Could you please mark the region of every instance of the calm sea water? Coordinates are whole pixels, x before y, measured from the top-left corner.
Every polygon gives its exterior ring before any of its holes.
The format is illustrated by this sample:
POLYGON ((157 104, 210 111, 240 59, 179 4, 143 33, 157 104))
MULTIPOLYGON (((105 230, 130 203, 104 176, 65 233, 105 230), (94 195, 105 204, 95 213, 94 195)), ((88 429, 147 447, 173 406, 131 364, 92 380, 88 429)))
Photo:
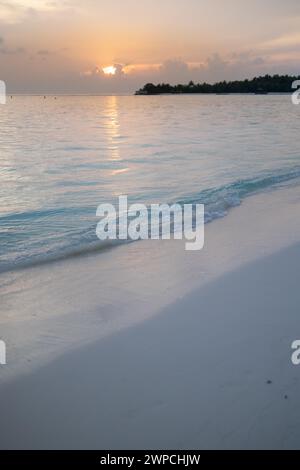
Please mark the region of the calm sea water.
POLYGON ((297 183, 300 176, 300 141, 298 135, 300 108, 292 104, 288 95, 274 96, 206 96, 166 96, 148 97, 138 96, 58 97, 12 97, 5 106, 0 106, 0 271, 20 266, 62 257, 101 246, 96 237, 96 207, 103 202, 116 203, 118 195, 127 194, 130 202, 201 202, 206 204, 206 221, 225 215, 230 207, 241 203, 244 198, 256 192, 268 190, 281 184, 297 183))

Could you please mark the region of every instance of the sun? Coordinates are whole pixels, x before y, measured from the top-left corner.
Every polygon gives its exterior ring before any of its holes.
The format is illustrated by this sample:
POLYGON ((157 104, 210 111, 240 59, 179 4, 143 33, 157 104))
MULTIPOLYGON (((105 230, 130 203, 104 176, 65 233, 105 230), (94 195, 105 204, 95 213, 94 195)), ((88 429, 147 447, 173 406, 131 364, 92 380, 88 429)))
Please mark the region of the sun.
POLYGON ((115 75, 117 70, 117 68, 116 67, 112 65, 112 66, 103 67, 102 69, 105 75, 115 75))

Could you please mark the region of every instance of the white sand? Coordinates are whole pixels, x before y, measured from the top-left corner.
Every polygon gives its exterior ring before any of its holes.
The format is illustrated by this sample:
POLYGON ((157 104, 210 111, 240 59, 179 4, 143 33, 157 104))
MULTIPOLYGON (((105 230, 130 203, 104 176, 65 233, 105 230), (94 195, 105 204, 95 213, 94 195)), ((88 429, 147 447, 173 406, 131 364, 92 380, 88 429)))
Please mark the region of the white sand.
POLYGON ((300 381, 300 369, 291 364, 291 342, 300 337, 299 302, 300 245, 294 244, 300 241, 300 191, 296 187, 250 198, 223 219, 207 226, 205 251, 196 254, 186 253, 178 242, 141 242, 97 256, 6 275, 1 290, 3 297, 0 328, 1 336, 8 344, 8 365, 1 368, 0 409, 1 423, 0 448, 11 448, 279 448, 300 447, 300 414, 297 399, 300 381), (93 344, 83 344, 97 338, 93 344))

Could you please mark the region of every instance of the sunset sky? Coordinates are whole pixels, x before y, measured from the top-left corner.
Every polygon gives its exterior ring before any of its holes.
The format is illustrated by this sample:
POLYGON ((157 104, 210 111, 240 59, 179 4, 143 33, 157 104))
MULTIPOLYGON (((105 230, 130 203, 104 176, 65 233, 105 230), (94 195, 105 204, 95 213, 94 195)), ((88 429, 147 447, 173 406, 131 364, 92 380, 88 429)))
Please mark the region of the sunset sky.
POLYGON ((186 82, 190 80, 211 82, 223 79, 245 78, 264 73, 300 73, 300 0, 173 0, 6 0, 0 2, 0 79, 5 80, 10 92, 39 93, 92 93, 131 92, 150 81, 186 82))

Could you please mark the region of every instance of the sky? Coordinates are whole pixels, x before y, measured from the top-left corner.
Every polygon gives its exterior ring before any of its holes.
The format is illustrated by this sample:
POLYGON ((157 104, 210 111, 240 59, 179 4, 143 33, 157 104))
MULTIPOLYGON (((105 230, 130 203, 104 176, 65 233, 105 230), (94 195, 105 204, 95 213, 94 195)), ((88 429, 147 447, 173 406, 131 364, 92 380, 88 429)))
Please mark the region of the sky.
POLYGON ((281 73, 300 74, 300 0, 86 0, 0 0, 0 79, 5 81, 9 92, 16 93, 130 93, 149 82, 185 83, 191 80, 196 82, 251 78, 266 73, 281 73))

